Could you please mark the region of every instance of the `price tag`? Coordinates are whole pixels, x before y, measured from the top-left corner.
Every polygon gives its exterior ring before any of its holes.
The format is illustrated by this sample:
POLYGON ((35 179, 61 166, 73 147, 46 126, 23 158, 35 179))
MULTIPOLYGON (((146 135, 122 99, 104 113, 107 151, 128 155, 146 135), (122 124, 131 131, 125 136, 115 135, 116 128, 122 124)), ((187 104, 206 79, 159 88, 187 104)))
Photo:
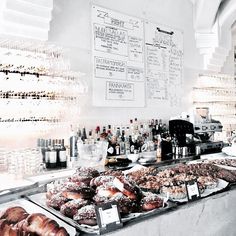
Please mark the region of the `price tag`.
POLYGON ((201 197, 197 181, 196 180, 192 180, 190 181, 186 181, 185 184, 187 193, 188 201, 191 201, 196 200, 200 198, 201 198, 201 197))
POLYGON ((121 221, 120 213, 118 209, 118 206, 116 202, 108 202, 110 203, 99 204, 95 206, 95 209, 97 218, 98 226, 99 224, 100 233, 104 233, 112 231, 123 226, 123 224, 121 221))

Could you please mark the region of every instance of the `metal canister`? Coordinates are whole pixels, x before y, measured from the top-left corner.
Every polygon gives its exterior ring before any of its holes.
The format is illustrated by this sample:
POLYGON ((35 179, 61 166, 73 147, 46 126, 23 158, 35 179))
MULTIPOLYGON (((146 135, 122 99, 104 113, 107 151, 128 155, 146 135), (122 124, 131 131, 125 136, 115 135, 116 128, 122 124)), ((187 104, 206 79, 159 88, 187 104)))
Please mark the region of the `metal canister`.
POLYGON ((185 145, 183 148, 182 146, 182 156, 184 157, 188 156, 188 149, 185 145))
POLYGON ((200 146, 196 145, 195 150, 195 155, 197 156, 201 154, 201 150, 200 146))

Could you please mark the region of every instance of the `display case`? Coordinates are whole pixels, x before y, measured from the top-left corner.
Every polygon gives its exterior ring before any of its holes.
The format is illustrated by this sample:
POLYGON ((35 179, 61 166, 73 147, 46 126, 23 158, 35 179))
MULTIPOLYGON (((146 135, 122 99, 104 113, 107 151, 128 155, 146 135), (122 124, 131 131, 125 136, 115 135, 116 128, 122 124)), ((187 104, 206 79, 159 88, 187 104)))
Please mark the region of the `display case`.
MULTIPOLYGON (((233 235, 235 231, 233 226, 236 218, 234 212, 235 206, 234 199, 236 195, 235 185, 236 181, 236 160, 228 157, 221 153, 220 154, 208 155, 203 156, 201 160, 192 161, 185 164, 181 164, 155 167, 154 166, 137 170, 137 166, 126 171, 114 171, 105 169, 99 173, 90 168, 81 167, 76 170, 64 171, 46 174, 27 179, 32 183, 21 187, 8 189, 0 192, 0 196, 1 210, 16 205, 29 206, 31 211, 42 212, 49 216, 53 215, 53 217, 61 226, 61 222, 74 231, 71 235, 79 234, 81 235, 105 233, 108 235, 127 235, 131 234, 141 235, 145 232, 149 235, 155 235, 160 233, 164 235, 187 235, 191 232, 194 235, 233 235), (98 225, 85 225, 67 215, 73 210, 68 202, 81 202, 81 199, 89 200, 86 206, 93 204, 97 205, 106 203, 103 199, 100 203, 96 202, 99 197, 104 197, 105 189, 101 190, 105 185, 99 185, 97 181, 110 181, 116 178, 122 181, 128 181, 121 187, 115 184, 116 192, 109 196, 106 195, 106 200, 116 199, 121 215, 122 227, 111 232, 107 231, 100 231, 98 225), (197 178, 200 193, 200 197, 195 200, 187 198, 186 191, 184 196, 178 192, 169 190, 187 183, 192 177, 197 178), (138 201, 139 207, 125 212, 130 205, 124 205, 127 207, 123 209, 119 198, 112 197, 117 194, 123 195, 134 203, 138 201), (150 195, 152 200, 156 200, 156 196, 162 200, 162 204, 157 205, 152 209, 144 210, 143 206, 145 201, 150 195), (93 198, 85 198, 78 195, 83 188, 88 188, 88 185, 94 189, 93 198), (55 203, 67 206, 69 210, 65 212, 56 207, 55 203), (134 188, 126 188, 132 185, 139 189, 140 192, 135 191, 135 197, 131 194, 134 188), (61 194, 59 201, 54 200, 50 202, 55 194, 61 194), (205 223, 206 219, 208 221, 207 232, 205 223), (75 191, 73 187, 76 182, 77 187, 75 191), (68 196, 66 202, 64 193, 68 196), (141 198, 135 198, 140 194, 141 198), (69 196, 72 192, 75 194, 69 196)), ((77 212, 82 208, 78 207, 77 212)))

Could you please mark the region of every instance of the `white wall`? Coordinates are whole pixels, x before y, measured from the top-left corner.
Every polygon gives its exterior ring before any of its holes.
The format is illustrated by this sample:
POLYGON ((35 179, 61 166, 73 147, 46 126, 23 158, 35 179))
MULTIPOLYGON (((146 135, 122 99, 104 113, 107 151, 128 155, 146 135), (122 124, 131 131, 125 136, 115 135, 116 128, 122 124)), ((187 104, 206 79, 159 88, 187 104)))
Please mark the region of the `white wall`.
POLYGON ((231 49, 222 68, 221 72, 224 74, 232 75, 232 77, 235 73, 235 69, 234 56, 234 48, 236 45, 236 31, 235 29, 232 33, 232 44, 231 49))
POLYGON ((70 58, 72 69, 78 71, 84 72, 89 86, 89 91, 87 95, 81 98, 81 114, 79 118, 80 123, 89 124, 96 123, 93 125, 100 124, 114 124, 127 123, 130 118, 138 117, 138 119, 147 118, 158 118, 167 119, 171 116, 179 114, 182 110, 186 111, 191 105, 189 97, 194 81, 198 73, 199 63, 199 56, 195 42, 193 24, 193 7, 191 1, 187 0, 97 0, 54 0, 54 10, 51 25, 51 29, 49 33, 49 40, 68 48, 68 55, 70 58), (184 33, 184 75, 183 98, 183 103, 181 108, 166 107, 161 104, 155 108, 146 107, 144 108, 116 108, 92 107, 92 69, 91 46, 91 4, 98 5, 127 14, 137 17, 143 18, 148 20, 175 28, 181 29, 184 33))

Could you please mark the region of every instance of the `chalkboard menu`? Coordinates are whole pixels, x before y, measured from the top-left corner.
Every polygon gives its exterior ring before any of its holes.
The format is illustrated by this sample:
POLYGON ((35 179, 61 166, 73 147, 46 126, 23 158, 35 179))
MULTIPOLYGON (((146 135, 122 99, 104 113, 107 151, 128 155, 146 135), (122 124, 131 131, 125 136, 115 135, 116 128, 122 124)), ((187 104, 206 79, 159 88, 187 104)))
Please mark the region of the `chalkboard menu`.
POLYGON ((155 106, 164 102, 169 106, 180 106, 181 100, 182 81, 183 73, 183 32, 159 24, 146 21, 94 5, 92 8, 92 40, 93 46, 92 50, 93 54, 93 106, 121 107, 134 107, 155 106))
POLYGON ((161 101, 166 101, 172 106, 180 106, 181 96, 183 65, 183 33, 178 30, 174 30, 168 27, 146 21, 145 24, 145 44, 146 82, 146 93, 147 103, 149 106, 154 105, 161 101))
POLYGON ((143 107, 145 104, 145 82, 144 59, 144 42, 143 37, 144 33, 143 24, 143 20, 129 16, 96 6, 92 6, 92 29, 93 51, 93 105, 98 106, 121 107, 143 107))

